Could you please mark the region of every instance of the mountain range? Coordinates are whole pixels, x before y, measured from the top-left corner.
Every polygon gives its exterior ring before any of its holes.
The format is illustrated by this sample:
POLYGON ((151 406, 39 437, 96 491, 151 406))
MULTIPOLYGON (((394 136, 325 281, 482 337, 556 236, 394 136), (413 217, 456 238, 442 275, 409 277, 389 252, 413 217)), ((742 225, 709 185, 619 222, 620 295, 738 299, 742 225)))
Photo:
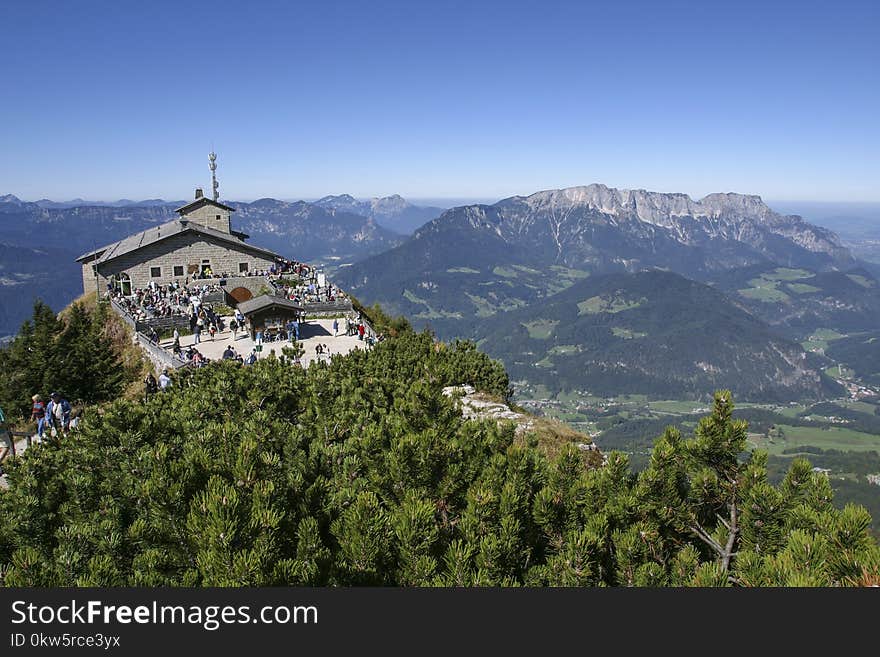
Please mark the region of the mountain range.
POLYGON ((487 314, 524 305, 560 290, 586 275, 659 268, 698 278, 729 269, 761 265, 800 266, 820 270, 854 267, 857 262, 832 232, 805 222, 798 216, 776 214, 757 197, 734 194, 713 194, 695 202, 685 195, 614 189, 601 185, 590 185, 508 198, 493 205, 474 205, 452 208, 418 230, 411 238, 397 247, 347 268, 340 274, 342 283, 355 293, 388 306, 394 311, 427 319, 445 319, 487 314))
POLYGON ((427 222, 443 213, 445 208, 413 205, 398 195, 383 197, 376 197, 366 200, 359 200, 347 194, 332 196, 326 196, 313 203, 318 206, 329 209, 348 212, 368 217, 383 227, 401 234, 408 235, 427 222))
POLYGON ((776 213, 757 196, 714 193, 696 201, 685 195, 615 189, 596 184, 512 197, 491 205, 477 204, 452 208, 422 227, 401 245, 339 270, 338 282, 364 301, 410 317, 418 325, 428 325, 443 337, 473 337, 491 354, 500 357, 516 376, 545 382, 550 389, 590 389, 658 394, 665 388, 694 393, 716 380, 757 396, 820 397, 830 386, 820 371, 830 365, 810 338, 816 330, 862 331, 874 326, 880 317, 880 287, 870 271, 863 268, 833 232, 792 215, 776 213), (704 355, 695 359, 690 338, 694 331, 722 335, 737 348, 714 363, 704 355), (614 299, 645 298, 639 309, 623 313, 614 299), (578 303, 596 306, 597 311, 571 315, 578 303), (615 290, 587 294, 591 285, 600 288, 612 279, 615 290), (692 318, 705 315, 706 325, 697 329, 692 318), (739 328, 732 334, 722 328, 726 321, 739 328), (619 276, 644 271, 636 277, 619 276))

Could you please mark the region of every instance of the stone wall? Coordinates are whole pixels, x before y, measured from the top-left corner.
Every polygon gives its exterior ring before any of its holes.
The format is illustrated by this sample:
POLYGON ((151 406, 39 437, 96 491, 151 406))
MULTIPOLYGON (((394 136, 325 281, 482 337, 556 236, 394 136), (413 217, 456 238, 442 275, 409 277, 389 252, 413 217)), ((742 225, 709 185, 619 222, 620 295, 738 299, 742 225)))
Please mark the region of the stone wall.
POLYGON ((182 216, 181 218, 226 233, 230 233, 231 229, 230 224, 230 215, 229 211, 223 210, 214 206, 206 205, 182 216))
POLYGON ((135 321, 133 317, 119 304, 111 299, 110 304, 112 309, 123 321, 133 329, 134 336, 134 340, 141 348, 145 355, 150 361, 153 367, 157 372, 167 367, 174 369, 188 366, 188 363, 177 358, 170 352, 151 340, 139 330, 141 328, 140 323, 135 321))
MULTIPOLYGON (((230 293, 237 288, 242 287, 250 291, 252 297, 260 296, 262 288, 272 291, 272 287, 264 276, 232 276, 225 279, 222 286, 226 293, 230 293)), ((236 305, 234 299, 227 297, 225 303, 233 307, 236 305)))
MULTIPOLYGON (((83 289, 85 294, 96 290, 96 280, 92 262, 87 262, 82 264, 83 289)), ((99 275, 97 285, 98 285, 97 289, 99 296, 107 291, 106 284, 106 279, 102 279, 99 275)))
MULTIPOLYGON (((123 255, 99 266, 99 277, 98 286, 102 293, 107 289, 106 285, 111 276, 126 273, 130 276, 133 288, 145 288, 151 280, 163 285, 177 280, 183 286, 187 277, 192 280, 193 273, 198 273, 205 259, 215 274, 225 272, 238 275, 240 263, 247 263, 249 271, 270 268, 274 263, 273 258, 250 250, 244 245, 240 246, 217 240, 208 235, 193 233, 183 233, 123 255), (160 276, 155 278, 151 276, 151 267, 160 267, 160 276), (182 275, 174 275, 174 266, 182 267, 182 275)), ((90 291, 96 288, 90 262, 83 265, 84 291, 90 291)), ((217 279, 205 279, 210 283, 217 283, 217 279)))
POLYGON ((152 342, 149 338, 141 333, 136 333, 136 339, 141 348, 153 366, 154 370, 158 372, 165 368, 174 369, 187 367, 188 363, 177 358, 167 350, 156 343, 152 342))
POLYGON ((303 303, 304 313, 311 316, 318 316, 349 315, 354 316, 352 302, 348 299, 342 299, 331 302, 303 303))

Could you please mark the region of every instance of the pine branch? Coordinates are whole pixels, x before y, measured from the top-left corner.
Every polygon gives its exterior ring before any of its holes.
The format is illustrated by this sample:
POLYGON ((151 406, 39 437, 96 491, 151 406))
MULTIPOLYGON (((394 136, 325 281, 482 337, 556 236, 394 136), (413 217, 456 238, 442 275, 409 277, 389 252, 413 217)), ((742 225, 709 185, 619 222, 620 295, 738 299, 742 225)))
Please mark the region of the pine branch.
POLYGON ((730 511, 730 520, 728 540, 722 562, 722 568, 727 571, 732 557, 734 548, 739 531, 738 524, 738 512, 736 502, 734 497, 734 501, 729 505, 730 511))
POLYGON ((693 532, 702 540, 721 556, 723 557, 725 553, 724 548, 707 533, 698 523, 690 527, 691 531, 693 532))

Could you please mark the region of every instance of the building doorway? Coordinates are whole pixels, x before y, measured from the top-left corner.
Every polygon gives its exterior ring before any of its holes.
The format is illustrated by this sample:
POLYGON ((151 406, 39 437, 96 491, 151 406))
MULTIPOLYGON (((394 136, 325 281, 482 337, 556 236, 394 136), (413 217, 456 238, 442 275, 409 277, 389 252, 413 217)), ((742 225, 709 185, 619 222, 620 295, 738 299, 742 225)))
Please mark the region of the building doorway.
POLYGON ((213 276, 213 274, 210 263, 210 260, 204 258, 201 263, 200 270, 200 278, 209 278, 213 276))
POLYGON ((118 275, 114 275, 111 279, 114 291, 118 291, 124 296, 131 296, 132 292, 131 280, 129 275, 125 273, 118 275))

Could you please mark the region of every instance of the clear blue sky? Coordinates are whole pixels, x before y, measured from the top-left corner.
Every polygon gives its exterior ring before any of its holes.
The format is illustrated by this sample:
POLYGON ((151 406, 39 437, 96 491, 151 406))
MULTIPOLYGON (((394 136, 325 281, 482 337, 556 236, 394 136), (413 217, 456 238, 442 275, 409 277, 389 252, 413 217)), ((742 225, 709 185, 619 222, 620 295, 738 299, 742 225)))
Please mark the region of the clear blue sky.
POLYGON ((880 2, 746 1, 638 2, 444 2, 321 1, 307 2, 171 2, 4 0, 0 5, 0 191, 29 199, 189 198, 195 185, 208 186, 207 154, 213 144, 218 154, 222 198, 307 198, 345 192, 360 196, 400 193, 410 197, 499 197, 592 182, 702 195, 716 190, 759 194, 768 199, 880 201, 880 2))

